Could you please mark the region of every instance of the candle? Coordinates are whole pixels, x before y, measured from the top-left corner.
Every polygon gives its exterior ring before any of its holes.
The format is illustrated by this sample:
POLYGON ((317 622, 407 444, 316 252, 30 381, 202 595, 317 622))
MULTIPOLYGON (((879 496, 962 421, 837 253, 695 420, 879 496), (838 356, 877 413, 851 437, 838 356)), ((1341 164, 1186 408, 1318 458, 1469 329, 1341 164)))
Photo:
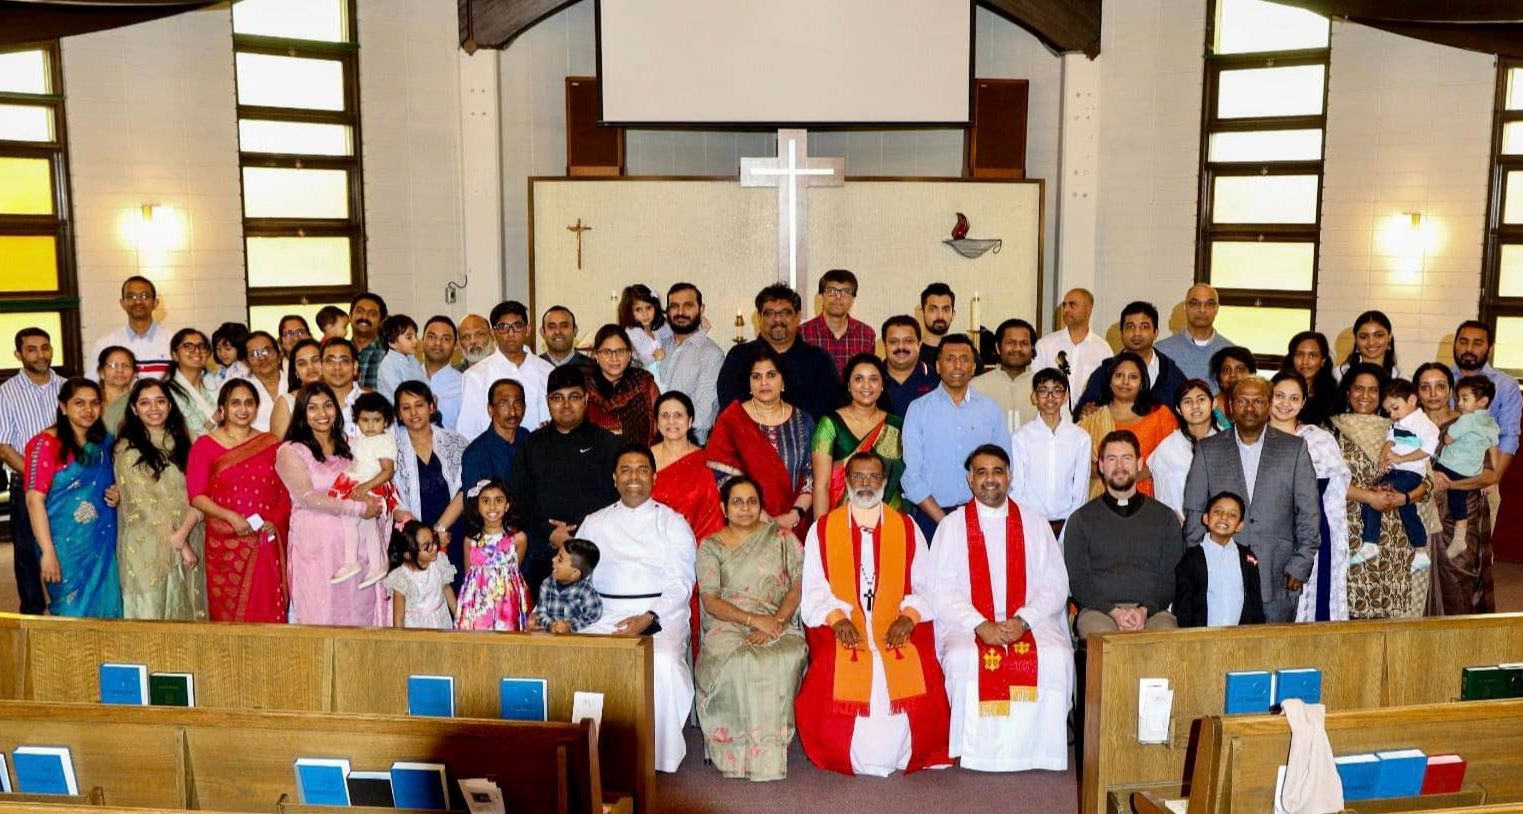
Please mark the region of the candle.
POLYGON ((745 322, 742 309, 737 308, 734 324, 735 326, 735 343, 743 343, 745 340, 745 331, 744 333, 745 322))
POLYGON ((970 316, 970 330, 977 335, 981 326, 981 297, 979 292, 975 291, 971 299, 970 316))

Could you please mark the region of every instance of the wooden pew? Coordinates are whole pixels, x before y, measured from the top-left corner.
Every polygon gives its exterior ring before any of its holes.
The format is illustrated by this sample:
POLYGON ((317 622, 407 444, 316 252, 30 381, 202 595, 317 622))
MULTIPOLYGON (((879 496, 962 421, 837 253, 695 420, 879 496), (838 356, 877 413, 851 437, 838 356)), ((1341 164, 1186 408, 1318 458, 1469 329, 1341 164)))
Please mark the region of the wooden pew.
POLYGON ((1224 702, 1224 675, 1227 671, 1311 667, 1323 670, 1323 699, 1330 712, 1457 701, 1462 667, 1523 660, 1523 613, 1407 620, 1252 626, 1098 635, 1089 640, 1083 696, 1086 707, 1081 795, 1081 814, 1106 814, 1111 791, 1152 783, 1181 784, 1187 780, 1191 730, 1204 717, 1222 713, 1224 702), (1150 745, 1137 743, 1138 682, 1143 677, 1167 678, 1174 692, 1171 739, 1167 744, 1150 745))
MULTIPOLYGON (((348 758, 355 770, 386 770, 397 760, 447 763, 451 785, 451 811, 464 809, 455 779, 487 776, 499 783, 509 811, 599 813, 603 807, 592 721, 543 723, 385 716, 36 703, 0 701, 0 749, 9 752, 19 745, 69 746, 80 790, 99 787, 105 801, 118 806, 256 812, 271 812, 282 805, 289 814, 306 814, 311 808, 296 805, 294 760, 300 757, 348 758)), ((360 809, 358 814, 372 814, 381 810, 360 809)))
POLYGON ((9 699, 92 703, 99 700, 98 665, 103 662, 146 663, 153 672, 188 672, 195 675, 196 705, 203 708, 407 715, 406 680, 410 674, 454 675, 458 717, 498 719, 498 681, 504 677, 546 677, 549 720, 569 721, 576 690, 604 694, 603 716, 598 740, 604 788, 631 795, 638 812, 654 811, 653 660, 648 638, 318 627, 286 625, 87 620, 0 615, 0 647, 1 662, 16 665, 10 685, 0 684, 9 699))

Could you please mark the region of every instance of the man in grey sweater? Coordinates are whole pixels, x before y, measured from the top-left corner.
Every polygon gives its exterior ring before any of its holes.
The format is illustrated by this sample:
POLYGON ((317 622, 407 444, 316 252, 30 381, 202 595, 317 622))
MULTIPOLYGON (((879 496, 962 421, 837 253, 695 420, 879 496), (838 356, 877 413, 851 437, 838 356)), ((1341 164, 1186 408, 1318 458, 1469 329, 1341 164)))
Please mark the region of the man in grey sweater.
POLYGON ((1217 385, 1210 373, 1210 361, 1215 352, 1235 344, 1213 328, 1219 309, 1218 294, 1214 288, 1204 283, 1197 283, 1188 290, 1185 302, 1186 328, 1155 343, 1155 349, 1162 352, 1175 362, 1188 378, 1205 380, 1210 386, 1213 393, 1217 392, 1217 385))
POLYGON ((1141 465, 1139 441, 1129 430, 1116 430, 1103 437, 1099 452, 1099 469, 1107 491, 1073 512, 1065 526, 1060 544, 1069 576, 1070 592, 1079 609, 1074 626, 1081 639, 1098 632, 1169 629, 1177 627, 1175 616, 1167 610, 1175 592, 1175 568, 1183 556, 1184 543, 1179 520, 1170 508, 1136 491, 1136 479, 1141 465))

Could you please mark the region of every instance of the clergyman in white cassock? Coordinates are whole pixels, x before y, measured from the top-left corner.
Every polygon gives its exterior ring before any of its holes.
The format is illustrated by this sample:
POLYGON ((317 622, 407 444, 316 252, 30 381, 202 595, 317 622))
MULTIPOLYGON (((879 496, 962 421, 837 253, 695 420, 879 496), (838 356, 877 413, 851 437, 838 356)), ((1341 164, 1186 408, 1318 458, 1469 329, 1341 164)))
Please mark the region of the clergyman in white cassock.
POLYGON ((682 728, 693 705, 694 687, 688 660, 690 650, 690 601, 695 585, 696 541, 683 516, 650 498, 655 468, 654 460, 644 448, 625 452, 619 456, 614 475, 621 500, 584 518, 575 536, 595 542, 601 555, 591 579, 603 602, 603 617, 580 632, 590 634, 636 635, 647 631, 652 624, 660 625, 652 637, 654 660, 655 757, 657 771, 676 772, 687 751, 682 728))
POLYGON ((1046 517, 1007 498, 1010 480, 1004 451, 992 446, 976 450, 969 458, 969 482, 976 499, 960 510, 949 513, 937 529, 931 549, 935 558, 936 638, 951 707, 950 752, 964 768, 981 771, 1066 770, 1068 757, 1067 721, 1074 684, 1073 649, 1065 626, 1068 580, 1063 558, 1046 517))

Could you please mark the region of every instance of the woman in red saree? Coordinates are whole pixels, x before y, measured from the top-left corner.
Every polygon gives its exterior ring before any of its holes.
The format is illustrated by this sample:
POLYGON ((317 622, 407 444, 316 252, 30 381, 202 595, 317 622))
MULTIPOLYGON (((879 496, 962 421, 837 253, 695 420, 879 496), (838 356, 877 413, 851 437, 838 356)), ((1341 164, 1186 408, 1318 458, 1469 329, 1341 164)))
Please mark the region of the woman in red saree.
POLYGON ((289 600, 285 579, 285 563, 290 504, 289 493, 275 471, 275 458, 280 439, 252 428, 259 406, 259 395, 247 381, 235 378, 223 385, 218 395, 219 426, 193 444, 187 468, 187 486, 192 505, 204 514, 206 525, 206 575, 210 617, 213 621, 286 622, 289 600))
MULTIPOLYGON (((720 507, 720 497, 713 470, 709 468, 703 448, 697 444, 692 427, 694 407, 689 397, 680 391, 670 391, 657 398, 654 410, 655 421, 661 441, 653 449, 658 469, 651 498, 681 514, 689 525, 698 544, 724 527, 725 519, 720 507)), ((697 655, 700 638, 700 618, 697 590, 695 586, 691 611, 693 653, 697 655)))
POLYGON ((812 505, 813 474, 810 448, 815 425, 809 414, 783 401, 784 359, 769 345, 759 342, 749 366, 750 400, 733 402, 720 414, 709 436, 706 452, 710 467, 726 478, 744 474, 760 485, 767 519, 776 521, 779 527, 799 537, 808 529, 807 519, 812 505))

